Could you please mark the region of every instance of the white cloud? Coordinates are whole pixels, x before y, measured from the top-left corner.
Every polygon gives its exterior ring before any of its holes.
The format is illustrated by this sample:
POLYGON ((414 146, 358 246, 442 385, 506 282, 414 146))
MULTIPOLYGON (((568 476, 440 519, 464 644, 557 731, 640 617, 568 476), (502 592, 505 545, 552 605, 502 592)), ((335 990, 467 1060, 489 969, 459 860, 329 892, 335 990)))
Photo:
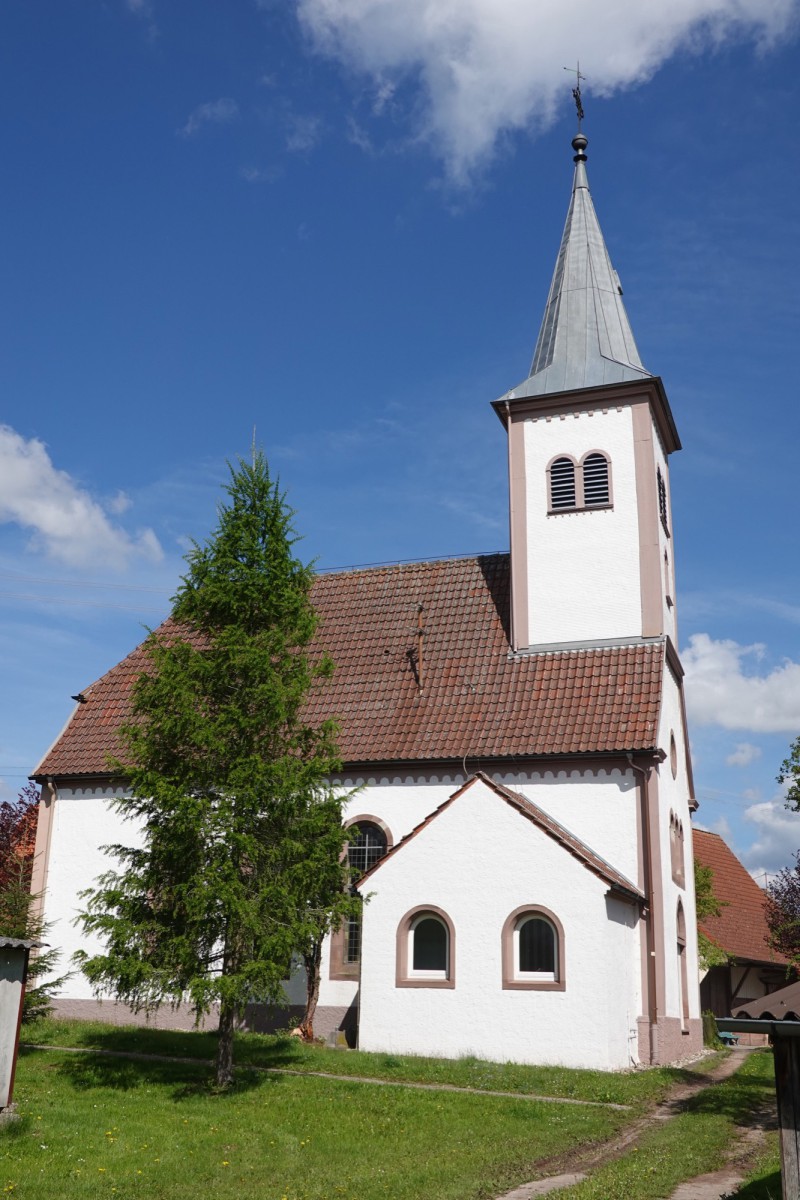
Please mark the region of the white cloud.
POLYGON ((764 733, 788 732, 796 734, 800 727, 800 663, 788 660, 771 670, 761 674, 747 672, 746 667, 763 659, 765 648, 759 644, 743 646, 731 640, 715 640, 703 633, 692 636, 683 657, 686 674, 686 694, 692 722, 702 725, 713 725, 732 730, 745 730, 764 733))
POLYGON ((792 866, 795 851, 800 847, 800 814, 786 809, 782 801, 778 799, 755 804, 744 811, 745 819, 756 826, 756 840, 742 856, 742 861, 759 884, 763 886, 765 881, 764 876, 768 876, 786 867, 792 866))
POLYGON ((203 103, 193 110, 186 122, 178 131, 181 136, 190 137, 199 131, 206 124, 223 124, 231 121, 238 116, 239 110, 236 101, 231 98, 224 97, 214 101, 203 103))
POLYGON ((427 141, 441 157, 452 180, 464 184, 474 170, 490 158, 504 132, 546 127, 566 95, 564 65, 574 63, 577 46, 591 47, 591 59, 584 64, 592 91, 601 95, 645 81, 679 49, 697 51, 733 38, 751 38, 761 45, 773 43, 797 14, 797 0, 620 0, 611 5, 580 0, 297 0, 299 19, 317 49, 373 80, 376 107, 384 104, 398 81, 409 80, 415 86, 410 108, 416 135, 427 141))
POLYGON ((741 742, 736 745, 734 751, 725 759, 726 765, 744 767, 749 765, 760 757, 762 753, 761 748, 748 742, 741 742))
POLYGON ((322 123, 319 117, 312 115, 288 114, 286 121, 286 147, 290 152, 299 153, 307 153, 314 149, 320 140, 322 131, 322 123))
MULTIPOLYGON (((10 523, 32 531, 31 548, 42 552, 51 559, 76 567, 93 565, 122 569, 133 557, 143 557, 152 561, 160 561, 164 554, 153 530, 146 529, 133 538, 121 527, 112 523, 101 506, 64 471, 55 468, 43 443, 36 438, 27 440, 7 426, 0 425, 0 523, 10 523)), ((119 512, 119 499, 123 494, 119 493, 109 506, 119 512)))

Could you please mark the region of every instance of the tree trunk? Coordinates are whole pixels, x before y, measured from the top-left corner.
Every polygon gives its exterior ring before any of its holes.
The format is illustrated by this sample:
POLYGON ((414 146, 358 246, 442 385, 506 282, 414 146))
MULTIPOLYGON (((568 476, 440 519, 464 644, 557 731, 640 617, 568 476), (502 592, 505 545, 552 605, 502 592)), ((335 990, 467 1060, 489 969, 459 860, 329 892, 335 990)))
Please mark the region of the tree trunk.
POLYGON ((321 940, 313 943, 310 952, 304 955, 304 960, 307 977, 307 997, 305 1013, 299 1027, 304 1041, 312 1042, 314 1038, 313 1027, 313 1021, 318 1000, 320 987, 320 968, 322 944, 321 940))
POLYGON ((233 1083, 233 1044, 236 1019, 236 1007, 232 1002, 225 1000, 220 1003, 219 1015, 218 1042, 216 1061, 216 1086, 220 1088, 227 1088, 233 1083))

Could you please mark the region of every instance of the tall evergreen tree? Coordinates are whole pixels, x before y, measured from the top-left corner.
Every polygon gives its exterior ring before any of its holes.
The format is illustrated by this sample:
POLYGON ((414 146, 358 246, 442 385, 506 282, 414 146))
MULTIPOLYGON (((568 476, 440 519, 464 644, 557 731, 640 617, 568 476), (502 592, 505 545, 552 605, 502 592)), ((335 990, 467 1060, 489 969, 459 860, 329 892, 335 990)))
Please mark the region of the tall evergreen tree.
POLYGON ((246 1003, 280 1003, 293 956, 302 956, 350 911, 354 902, 347 896, 341 802, 325 781, 338 766, 334 722, 306 725, 301 710, 310 690, 333 671, 329 658, 308 652, 318 623, 309 598, 314 572, 296 557, 293 515, 261 452, 232 471, 217 528, 205 545, 195 545, 187 557, 188 568, 173 602, 173 619, 146 640, 148 666, 134 688, 134 719, 124 728, 125 761, 115 765, 130 786, 117 809, 141 826, 141 847, 108 846, 120 863, 85 894, 84 929, 103 935, 105 952, 78 958, 93 987, 143 1010, 187 1000, 198 1016, 219 1005, 218 1085, 227 1087, 233 1076, 233 1032, 246 1003))

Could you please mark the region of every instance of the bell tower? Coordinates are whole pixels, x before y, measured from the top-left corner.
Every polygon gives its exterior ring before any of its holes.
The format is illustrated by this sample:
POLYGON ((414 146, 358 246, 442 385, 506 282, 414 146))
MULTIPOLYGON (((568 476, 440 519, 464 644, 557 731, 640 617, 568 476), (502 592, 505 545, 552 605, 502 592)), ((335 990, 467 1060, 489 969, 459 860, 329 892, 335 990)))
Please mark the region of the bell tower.
POLYGON ((624 305, 620 280, 611 262, 591 198, 586 170, 588 140, 580 131, 572 141, 575 169, 566 222, 529 376, 493 404, 508 433, 510 508, 512 648, 518 651, 627 644, 666 636, 677 643, 668 457, 681 446, 663 384, 642 365, 624 305))

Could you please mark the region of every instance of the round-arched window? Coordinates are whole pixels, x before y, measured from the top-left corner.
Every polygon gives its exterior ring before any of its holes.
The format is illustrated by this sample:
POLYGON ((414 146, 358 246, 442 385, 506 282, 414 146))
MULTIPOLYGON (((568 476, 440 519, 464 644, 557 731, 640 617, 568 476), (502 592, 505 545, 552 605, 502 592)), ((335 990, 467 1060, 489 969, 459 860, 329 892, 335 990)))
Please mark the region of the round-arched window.
POLYGON ((429 915, 422 915, 412 925, 413 948, 412 953, 412 970, 428 973, 432 972, 446 974, 448 963, 448 935, 446 927, 439 918, 429 915))
POLYGON ((536 975, 555 979, 556 967, 556 935, 552 924, 540 915, 522 916, 516 927, 516 965, 520 975, 536 975))
POLYGON ((348 862, 350 867, 362 874, 368 870, 385 855, 388 847, 387 835, 383 829, 375 823, 367 821, 356 821, 357 833, 350 836, 348 843, 348 862))

